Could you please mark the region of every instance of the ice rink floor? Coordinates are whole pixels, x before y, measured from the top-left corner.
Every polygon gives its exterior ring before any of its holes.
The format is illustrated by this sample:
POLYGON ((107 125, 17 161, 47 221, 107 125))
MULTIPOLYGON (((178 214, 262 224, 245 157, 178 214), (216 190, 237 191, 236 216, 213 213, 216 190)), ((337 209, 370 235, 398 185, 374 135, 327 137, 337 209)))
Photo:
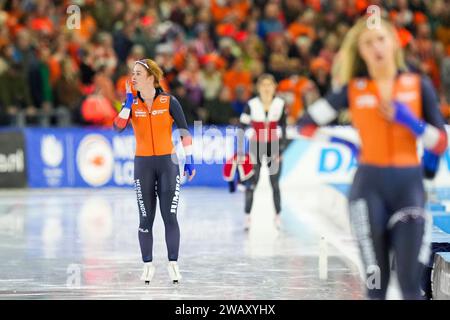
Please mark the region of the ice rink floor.
POLYGON ((329 219, 315 204, 319 203, 339 211, 340 200, 336 202, 319 190, 290 191, 282 189, 283 212, 281 230, 277 231, 273 223, 273 209, 270 188, 257 186, 251 230, 244 232, 243 192, 230 193, 225 189, 203 188, 183 188, 178 213, 181 232, 180 267, 183 279, 179 285, 170 284, 167 268, 167 258, 162 220, 158 210, 154 228, 155 244, 154 248, 155 278, 150 286, 145 286, 139 279, 142 268, 137 236, 138 214, 134 191, 130 189, 12 190, 0 191, 0 299, 250 299, 364 299, 363 285, 352 257, 354 244, 336 231, 344 227, 336 225, 338 219, 329 219), (321 270, 326 272, 327 279, 319 279, 319 255, 321 259, 321 270), (325 234, 326 241, 320 241, 325 234))

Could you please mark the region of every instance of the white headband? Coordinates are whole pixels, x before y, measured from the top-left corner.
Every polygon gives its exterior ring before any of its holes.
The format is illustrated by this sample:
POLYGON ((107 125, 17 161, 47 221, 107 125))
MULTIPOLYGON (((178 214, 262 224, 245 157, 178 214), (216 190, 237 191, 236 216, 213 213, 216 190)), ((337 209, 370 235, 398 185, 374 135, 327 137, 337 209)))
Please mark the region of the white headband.
POLYGON ((134 62, 142 65, 148 70, 149 70, 149 66, 147 65, 148 64, 142 61, 138 60, 139 61, 134 62))

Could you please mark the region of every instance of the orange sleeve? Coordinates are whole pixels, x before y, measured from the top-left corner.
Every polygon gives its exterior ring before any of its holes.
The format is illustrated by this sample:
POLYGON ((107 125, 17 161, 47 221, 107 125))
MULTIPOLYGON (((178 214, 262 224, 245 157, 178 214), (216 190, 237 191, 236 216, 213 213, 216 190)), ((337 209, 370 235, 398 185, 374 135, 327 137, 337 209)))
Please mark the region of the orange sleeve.
POLYGON ((278 91, 284 92, 289 91, 290 91, 290 83, 289 79, 284 79, 280 81, 278 85, 278 91))
POLYGON ((223 6, 219 6, 216 1, 217 0, 211 0, 211 12, 213 17, 216 22, 219 22, 223 20, 228 13, 229 9, 223 6))
POLYGON ((248 1, 244 1, 242 2, 237 4, 234 8, 238 13, 239 19, 241 22, 245 21, 250 5, 248 1))
POLYGON ((442 103, 441 108, 441 112, 445 119, 448 119, 450 116, 450 104, 448 103, 442 103))
POLYGON ((224 73, 223 80, 223 84, 228 87, 231 87, 233 82, 234 82, 233 71, 229 70, 224 73))
POLYGON ((56 59, 53 57, 52 57, 48 60, 48 64, 50 73, 50 80, 51 84, 55 84, 55 83, 61 76, 61 66, 57 59, 56 59))

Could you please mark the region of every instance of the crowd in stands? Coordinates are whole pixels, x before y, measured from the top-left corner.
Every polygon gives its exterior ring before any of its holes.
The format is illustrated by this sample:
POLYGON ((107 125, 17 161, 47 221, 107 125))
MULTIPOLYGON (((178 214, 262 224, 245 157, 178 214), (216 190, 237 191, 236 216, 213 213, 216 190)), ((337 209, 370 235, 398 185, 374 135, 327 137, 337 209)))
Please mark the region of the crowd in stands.
POLYGON ((87 125, 110 126, 125 97, 125 82, 136 59, 152 58, 162 67, 165 74, 163 88, 176 96, 182 105, 189 123, 199 119, 208 124, 236 124, 247 101, 254 93, 255 78, 265 72, 273 74, 278 82, 278 92, 286 101, 288 108, 288 123, 293 124, 307 106, 330 88, 330 72, 333 60, 346 33, 355 21, 366 12, 367 7, 372 4, 381 6, 383 15, 395 24, 410 69, 429 75, 437 89, 443 114, 449 119, 450 87, 450 4, 444 0, 206 0, 113 0, 97 1, 89 0, 57 1, 41 0, 0 0, 0 126, 54 126, 87 125), (72 5, 76 5, 79 11, 67 10, 72 5))

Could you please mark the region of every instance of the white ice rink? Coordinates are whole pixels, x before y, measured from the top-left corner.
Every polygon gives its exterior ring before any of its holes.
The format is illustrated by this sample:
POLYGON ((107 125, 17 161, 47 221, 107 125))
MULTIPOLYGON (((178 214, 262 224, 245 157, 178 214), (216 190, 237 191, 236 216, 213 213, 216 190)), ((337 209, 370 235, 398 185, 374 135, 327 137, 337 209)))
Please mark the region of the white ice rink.
POLYGON ((288 187, 288 183, 282 184, 282 228, 278 232, 273 225, 274 209, 266 168, 262 168, 260 184, 255 192, 251 231, 244 232, 244 194, 238 191, 232 195, 224 188, 183 188, 178 213, 181 232, 180 269, 184 278, 179 285, 171 284, 168 276, 162 219, 158 210, 154 228, 154 260, 157 270, 151 286, 145 286, 139 279, 141 272, 140 252, 137 238, 138 214, 134 191, 127 189, 13 190, 0 191, 0 299, 364 299, 364 288, 358 272, 358 258, 355 245, 348 233, 344 196, 330 187, 317 185, 302 189, 288 187), (321 246, 321 237, 326 238, 321 246))

